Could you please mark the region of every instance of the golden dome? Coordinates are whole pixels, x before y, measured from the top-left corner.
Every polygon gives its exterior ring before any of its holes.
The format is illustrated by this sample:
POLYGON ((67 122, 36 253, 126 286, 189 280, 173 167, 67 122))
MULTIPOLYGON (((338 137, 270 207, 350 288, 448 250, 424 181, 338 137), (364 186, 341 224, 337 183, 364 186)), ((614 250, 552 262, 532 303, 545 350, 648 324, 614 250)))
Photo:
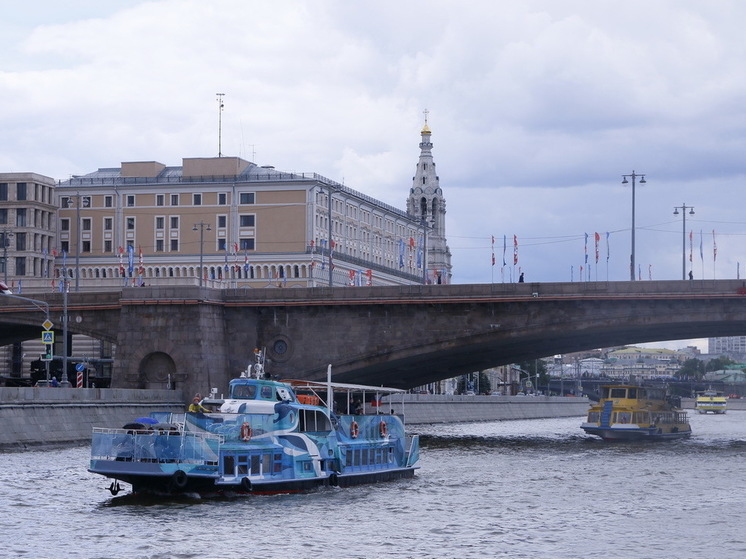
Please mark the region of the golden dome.
POLYGON ((425 123, 421 131, 421 134, 431 134, 431 131, 427 123, 425 123))

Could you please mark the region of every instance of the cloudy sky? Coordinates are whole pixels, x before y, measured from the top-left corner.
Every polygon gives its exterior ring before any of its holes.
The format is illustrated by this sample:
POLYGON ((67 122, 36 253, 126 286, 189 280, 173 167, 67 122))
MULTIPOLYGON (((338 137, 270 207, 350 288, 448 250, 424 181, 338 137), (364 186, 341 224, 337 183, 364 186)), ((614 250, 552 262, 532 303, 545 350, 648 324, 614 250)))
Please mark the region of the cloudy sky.
POLYGON ((270 0, 32 0, 22 3, 0 0, 0 171, 32 171, 59 179, 132 160, 153 160, 179 166, 182 157, 218 155, 217 92, 224 93, 222 152, 288 171, 314 171, 403 209, 419 153, 419 131, 427 108, 441 184, 447 201, 447 232, 457 284, 511 281, 523 270, 527 281, 629 280, 632 186, 621 184, 623 174, 645 173, 646 184, 636 184, 636 272, 643 279, 681 279, 682 255, 698 279, 746 277, 744 158, 746 151, 746 3, 735 0, 519 0, 428 1, 270 0), (693 206, 685 225, 675 206, 693 206), (518 240, 518 266, 513 267, 513 236, 518 240), (504 238, 508 243, 505 268, 502 264, 504 238), (600 237, 596 263, 595 233, 600 237))

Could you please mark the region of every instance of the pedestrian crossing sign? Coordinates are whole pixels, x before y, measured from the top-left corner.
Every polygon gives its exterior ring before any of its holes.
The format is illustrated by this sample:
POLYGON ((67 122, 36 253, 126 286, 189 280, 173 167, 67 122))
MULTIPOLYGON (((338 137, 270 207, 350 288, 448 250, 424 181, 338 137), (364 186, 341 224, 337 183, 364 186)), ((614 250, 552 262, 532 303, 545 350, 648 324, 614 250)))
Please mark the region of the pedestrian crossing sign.
POLYGON ((48 330, 50 331, 42 331, 42 343, 49 344, 53 344, 54 342, 54 331, 48 330))

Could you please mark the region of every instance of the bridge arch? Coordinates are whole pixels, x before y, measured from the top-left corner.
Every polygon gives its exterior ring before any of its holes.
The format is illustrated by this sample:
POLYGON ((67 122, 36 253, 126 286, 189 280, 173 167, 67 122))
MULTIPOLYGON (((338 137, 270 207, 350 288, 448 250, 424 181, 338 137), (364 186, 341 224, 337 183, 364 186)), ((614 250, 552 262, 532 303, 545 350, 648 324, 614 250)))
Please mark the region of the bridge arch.
POLYGON ((176 365, 171 356, 164 352, 157 351, 146 354, 139 363, 137 378, 138 388, 147 389, 164 389, 171 388, 175 382, 176 372, 176 365))

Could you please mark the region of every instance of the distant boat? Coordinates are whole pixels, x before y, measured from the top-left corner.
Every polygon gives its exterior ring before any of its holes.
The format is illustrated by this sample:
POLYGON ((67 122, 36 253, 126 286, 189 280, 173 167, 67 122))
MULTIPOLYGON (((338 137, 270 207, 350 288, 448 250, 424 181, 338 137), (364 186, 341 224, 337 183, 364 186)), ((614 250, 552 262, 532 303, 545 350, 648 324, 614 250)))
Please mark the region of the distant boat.
POLYGON ((675 398, 669 397, 663 388, 628 385, 610 385, 602 387, 602 399, 590 408, 586 422, 580 426, 586 433, 598 436, 607 441, 628 440, 666 440, 691 436, 691 431, 686 412, 680 410, 680 404, 675 398))
POLYGON ((695 404, 695 409, 701 414, 705 414, 709 412, 716 414, 725 414, 727 410, 727 399, 722 392, 718 392, 710 389, 700 393, 698 393, 695 404))
POLYGON ((381 395, 404 391, 395 389, 357 385, 298 381, 281 382, 264 378, 263 365, 259 360, 252 375, 251 367, 239 378, 230 380, 228 399, 206 399, 201 403, 219 407, 219 411, 178 414, 160 412, 118 428, 94 428, 89 471, 114 479, 109 489, 115 496, 121 489, 120 482, 131 484, 134 493, 145 492, 172 494, 195 492, 200 494, 223 493, 271 493, 300 491, 319 486, 347 486, 414 476, 419 458, 419 436, 406 436, 403 418, 397 415, 378 413, 381 395), (335 400, 339 408, 349 408, 338 414, 332 410, 335 400), (365 399, 370 399, 370 413, 365 413, 365 399))

